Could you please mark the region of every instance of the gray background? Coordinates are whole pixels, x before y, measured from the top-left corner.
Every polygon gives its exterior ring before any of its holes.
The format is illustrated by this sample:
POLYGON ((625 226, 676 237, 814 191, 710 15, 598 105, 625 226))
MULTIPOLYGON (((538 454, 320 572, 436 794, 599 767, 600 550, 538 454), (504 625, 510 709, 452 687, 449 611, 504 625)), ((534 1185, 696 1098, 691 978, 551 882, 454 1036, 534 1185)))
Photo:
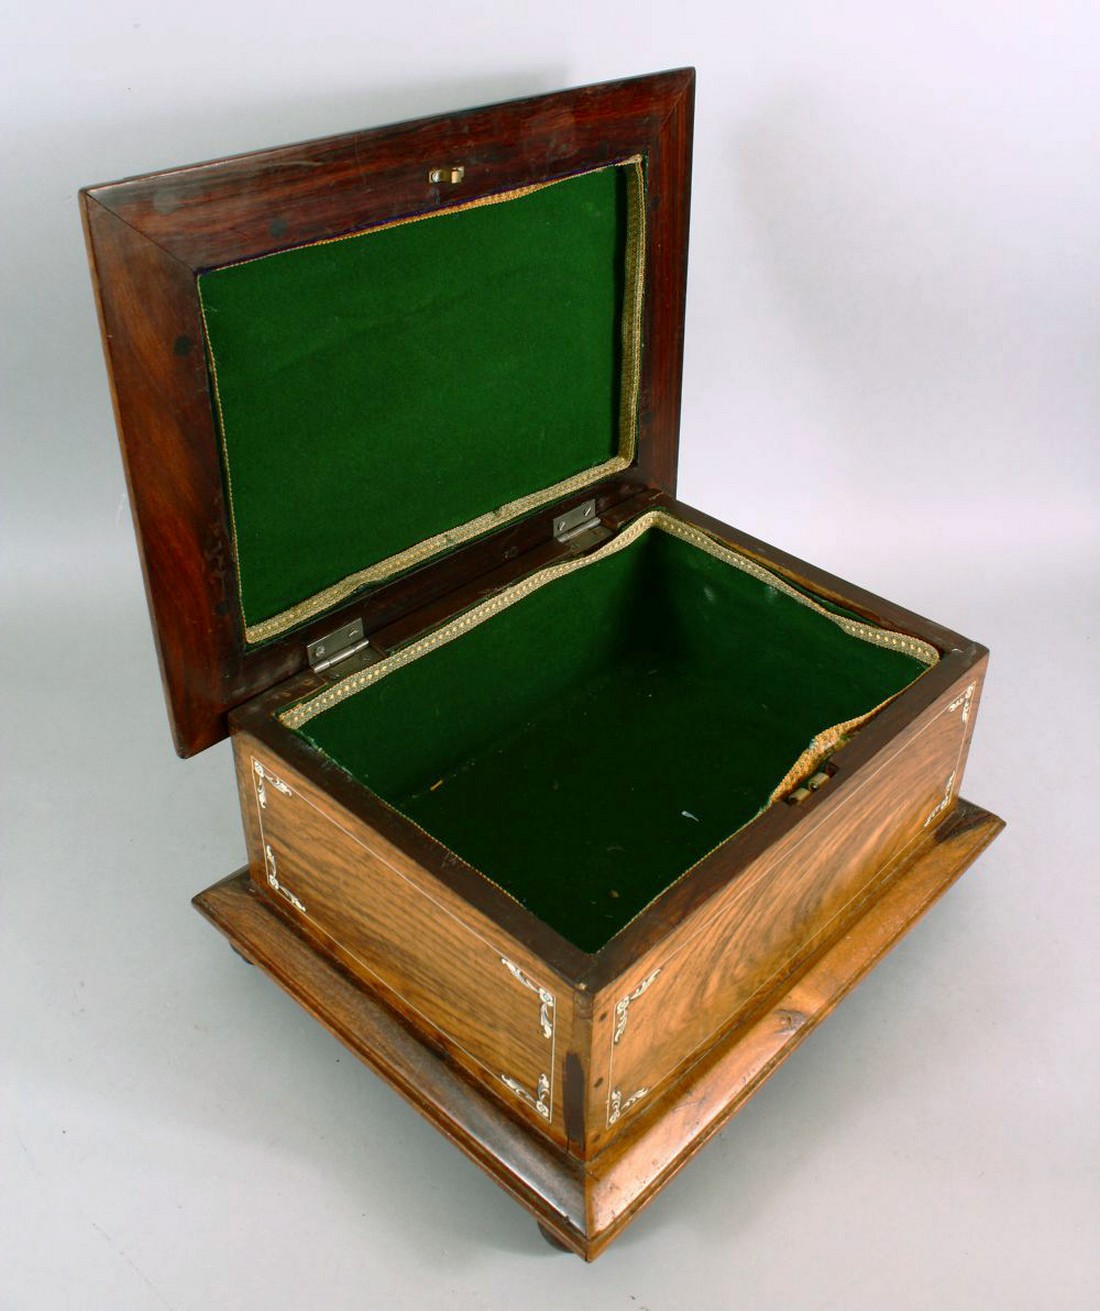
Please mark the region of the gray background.
POLYGON ((1094 3, 604 4, 515 0, 507 6, 193 3, 162 7, 101 0, 95 5, 28 5, 5 21, 2 87, 3 820, 0 895, 0 1306, 6 1308, 593 1307, 1080 1308, 1098 1306, 1097 668, 1097 443, 1100 412, 1100 25, 1094 3), (693 61, 700 69, 681 484, 685 500, 986 642, 995 652, 964 791, 1011 824, 982 862, 593 1268, 548 1252, 521 1210, 223 943, 188 907, 190 895, 243 862, 228 748, 182 763, 171 754, 123 486, 74 198, 80 184, 434 111, 693 61))

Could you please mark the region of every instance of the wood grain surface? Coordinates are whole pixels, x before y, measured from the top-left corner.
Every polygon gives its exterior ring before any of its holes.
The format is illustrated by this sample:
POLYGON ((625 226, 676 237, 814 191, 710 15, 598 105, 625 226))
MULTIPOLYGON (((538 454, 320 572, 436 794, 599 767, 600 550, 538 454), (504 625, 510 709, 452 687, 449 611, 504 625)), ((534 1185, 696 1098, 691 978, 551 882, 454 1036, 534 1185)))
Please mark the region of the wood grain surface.
POLYGON ((410 1024, 520 1118, 528 1119, 558 1142, 566 1141, 563 1088, 574 1023, 574 992, 569 982, 398 848, 333 804, 331 798, 282 762, 273 761, 251 738, 235 735, 234 746, 242 804, 249 816, 250 867, 257 891, 380 996, 410 1024))
POLYGON ((630 1115, 645 1115, 664 1081, 743 1017, 821 946, 837 936, 905 851, 918 840, 954 800, 964 747, 971 734, 984 663, 972 667, 865 768, 851 774, 842 762, 818 796, 814 811, 744 868, 724 889, 675 926, 638 961, 594 996, 591 1081, 586 1120, 586 1153, 596 1154, 630 1115))

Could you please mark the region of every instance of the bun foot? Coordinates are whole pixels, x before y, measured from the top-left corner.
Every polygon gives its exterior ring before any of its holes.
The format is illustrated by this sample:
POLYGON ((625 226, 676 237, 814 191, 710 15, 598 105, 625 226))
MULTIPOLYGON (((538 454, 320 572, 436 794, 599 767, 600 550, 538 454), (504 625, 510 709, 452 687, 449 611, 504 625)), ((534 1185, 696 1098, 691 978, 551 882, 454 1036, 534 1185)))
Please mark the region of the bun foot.
POLYGON ((564 1243, 549 1229, 539 1222, 537 1224, 539 1233, 548 1245, 558 1251, 565 1252, 569 1252, 572 1250, 564 1243))

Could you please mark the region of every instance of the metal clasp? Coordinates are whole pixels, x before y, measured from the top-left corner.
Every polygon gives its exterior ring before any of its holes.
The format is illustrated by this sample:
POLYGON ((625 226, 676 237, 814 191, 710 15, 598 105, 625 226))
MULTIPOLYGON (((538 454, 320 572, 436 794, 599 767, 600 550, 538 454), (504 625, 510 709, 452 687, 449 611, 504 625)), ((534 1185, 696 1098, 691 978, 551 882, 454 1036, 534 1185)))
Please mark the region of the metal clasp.
POLYGON ((458 165, 435 167, 428 170, 428 181, 432 184, 456 184, 462 181, 464 177, 464 166, 458 165))

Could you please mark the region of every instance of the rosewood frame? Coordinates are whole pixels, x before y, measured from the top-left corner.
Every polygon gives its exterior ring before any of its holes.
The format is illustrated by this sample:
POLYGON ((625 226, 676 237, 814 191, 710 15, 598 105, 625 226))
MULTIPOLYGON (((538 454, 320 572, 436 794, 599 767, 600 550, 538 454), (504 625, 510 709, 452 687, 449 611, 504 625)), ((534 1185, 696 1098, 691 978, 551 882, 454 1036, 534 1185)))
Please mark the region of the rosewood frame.
POLYGON ((695 71, 684 69, 274 149, 84 189, 81 202, 126 474, 176 751, 188 757, 226 736, 226 712, 305 668, 308 642, 359 616, 369 636, 546 540, 553 515, 596 493, 601 511, 640 487, 674 492, 677 467, 695 71), (196 283, 200 271, 615 162, 637 153, 646 157, 648 233, 637 456, 628 478, 598 486, 375 589, 264 646, 247 647, 237 597, 236 568, 196 283), (462 163, 466 173, 456 185, 429 182, 429 168, 462 163))

